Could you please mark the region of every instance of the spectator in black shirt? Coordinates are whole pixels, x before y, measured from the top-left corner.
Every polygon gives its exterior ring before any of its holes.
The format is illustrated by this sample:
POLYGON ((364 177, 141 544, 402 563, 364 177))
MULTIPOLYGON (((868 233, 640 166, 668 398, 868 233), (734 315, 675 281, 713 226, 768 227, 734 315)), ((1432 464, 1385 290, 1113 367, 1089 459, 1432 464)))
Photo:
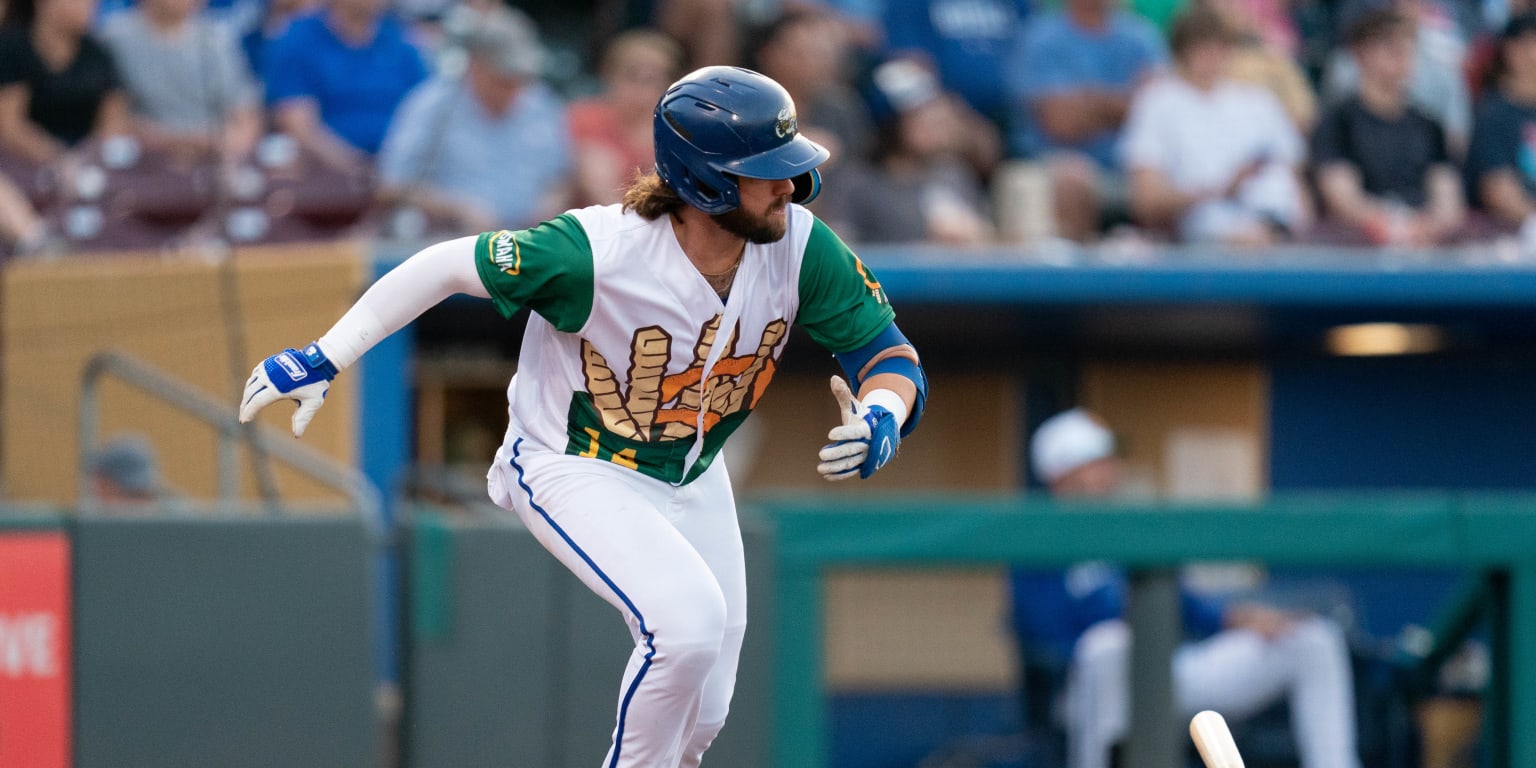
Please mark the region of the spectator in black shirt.
POLYGON ((1444 127, 1409 102, 1408 89, 1412 75, 1415 34, 1411 20, 1393 9, 1366 12, 1350 29, 1345 39, 1361 73, 1357 92, 1326 111, 1312 138, 1312 163, 1326 218, 1317 238, 1347 243, 1425 247, 1447 242, 1461 229, 1466 218, 1458 173, 1450 159, 1444 127))
POLYGON ((96 0, 9 0, 0 27, 0 150, 18 154, 36 163, 47 163, 62 157, 70 148, 88 138, 121 132, 129 124, 127 103, 117 71, 106 49, 88 35, 96 8, 96 0))
POLYGON ((1467 185, 1475 204, 1509 229, 1520 227, 1526 243, 1536 242, 1536 12, 1527 12, 1511 18, 1501 36, 1500 46, 1493 72, 1494 87, 1487 92, 1477 111, 1466 167, 1467 185))

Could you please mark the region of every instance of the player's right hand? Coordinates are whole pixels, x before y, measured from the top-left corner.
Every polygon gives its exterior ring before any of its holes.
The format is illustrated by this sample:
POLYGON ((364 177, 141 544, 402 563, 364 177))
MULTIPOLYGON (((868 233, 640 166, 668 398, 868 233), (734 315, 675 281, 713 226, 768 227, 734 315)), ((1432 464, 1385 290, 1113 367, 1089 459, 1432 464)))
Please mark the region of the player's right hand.
POLYGON ((241 423, 248 423, 266 406, 281 399, 295 400, 299 405, 292 418, 292 430, 295 437, 301 436, 326 397, 330 382, 338 371, 314 342, 301 351, 290 348, 267 358, 255 367, 244 389, 239 416, 241 423))

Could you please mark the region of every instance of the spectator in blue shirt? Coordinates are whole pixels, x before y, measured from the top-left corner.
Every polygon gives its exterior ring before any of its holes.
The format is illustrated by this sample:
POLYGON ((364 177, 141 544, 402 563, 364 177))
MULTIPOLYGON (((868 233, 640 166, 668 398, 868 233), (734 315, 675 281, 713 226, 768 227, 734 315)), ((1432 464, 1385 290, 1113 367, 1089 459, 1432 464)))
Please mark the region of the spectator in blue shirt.
POLYGON ((266 52, 272 44, 284 35, 292 21, 312 12, 316 4, 314 0, 262 0, 257 16, 248 20, 245 26, 238 28, 240 35, 240 46, 251 71, 259 77, 265 74, 266 52))
POLYGON ((1065 237, 1081 241, 1091 239, 1100 228, 1102 211, 1125 208, 1126 186, 1114 151, 1135 88, 1166 63, 1167 53, 1160 34, 1150 22, 1118 7, 1115 0, 1066 0, 1062 8, 1032 16, 1018 36, 1004 76, 1012 103, 1012 153, 1046 162, 1051 169, 1058 231, 1065 237))
POLYGON ((959 94, 973 108, 1002 127, 1008 117, 1008 94, 1004 84, 1004 70, 1013 41, 1029 11, 1029 0, 888 0, 884 5, 883 21, 885 26, 887 50, 896 57, 919 51, 933 62, 945 90, 959 94))
MULTIPOLYGON (((1186 592, 1181 594, 1184 625, 1192 639, 1180 646, 1172 662, 1176 704, 1184 716, 1209 708, 1238 721, 1285 697, 1290 705, 1292 727, 1302 768, 1358 768, 1352 678, 1347 648, 1340 629, 1328 619, 1291 614, 1248 602, 1224 606, 1186 592)), ((1015 624, 1022 644, 1034 654, 1056 654, 1070 662, 1065 707, 1069 768, 1109 768, 1111 747, 1126 733, 1129 714, 1128 675, 1130 632, 1124 621, 1125 585, 1123 573, 1108 564, 1077 564, 1066 571, 1016 570, 1012 575, 1015 624)), ((1037 474, 1058 498, 1107 497, 1118 491, 1120 469, 1112 434, 1094 415, 1075 408, 1044 421, 1031 440, 1030 453, 1037 474)))
POLYGON ((479 231, 528 227, 565 209, 570 195, 570 153, 565 108, 540 80, 543 50, 531 21, 520 12, 500 5, 476 13, 463 44, 469 56, 462 76, 440 76, 419 86, 408 95, 391 127, 379 159, 380 178, 387 201, 425 213, 426 219, 457 231, 479 231))
POLYGON ((425 78, 428 70, 419 49, 407 38, 403 26, 386 12, 384 0, 331 0, 323 10, 295 19, 284 33, 266 49, 263 74, 276 128, 292 136, 304 149, 335 168, 349 170, 368 165, 370 157, 377 153, 396 109, 405 94, 425 78))

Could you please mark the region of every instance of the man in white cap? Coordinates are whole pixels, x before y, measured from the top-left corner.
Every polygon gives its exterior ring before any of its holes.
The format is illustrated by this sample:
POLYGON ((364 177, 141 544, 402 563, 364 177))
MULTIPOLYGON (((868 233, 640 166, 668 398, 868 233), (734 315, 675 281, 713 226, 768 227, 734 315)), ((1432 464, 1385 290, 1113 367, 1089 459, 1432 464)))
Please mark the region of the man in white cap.
POLYGON ((1097 416, 1081 408, 1076 408, 1047 419, 1036 432, 1031 441, 1031 457, 1037 475, 1047 483, 1053 495, 1059 497, 1105 497, 1114 495, 1119 489, 1121 468, 1113 435, 1097 416))
MULTIPOLYGON (((1236 721, 1256 713, 1283 697, 1289 701, 1292 727, 1302 768, 1358 768, 1352 679, 1346 642, 1335 622, 1316 616, 1292 614, 1249 602, 1224 605, 1181 591, 1183 621, 1191 640, 1181 645, 1172 662, 1176 704, 1185 715, 1211 708, 1236 721)), ((1125 603, 1124 573, 1107 563, 1086 563, 1061 571, 1016 570, 1012 576, 1015 625, 1022 643, 1034 658, 1055 658, 1068 665, 1065 712, 1069 768, 1108 768, 1112 746, 1126 735, 1129 712, 1128 688, 1129 628, 1121 618, 1125 603)), ((1102 498, 1115 495, 1119 487, 1120 465, 1112 432, 1097 417, 1083 409, 1072 409, 1044 421, 1030 441, 1031 460, 1036 473, 1057 498, 1102 498)))

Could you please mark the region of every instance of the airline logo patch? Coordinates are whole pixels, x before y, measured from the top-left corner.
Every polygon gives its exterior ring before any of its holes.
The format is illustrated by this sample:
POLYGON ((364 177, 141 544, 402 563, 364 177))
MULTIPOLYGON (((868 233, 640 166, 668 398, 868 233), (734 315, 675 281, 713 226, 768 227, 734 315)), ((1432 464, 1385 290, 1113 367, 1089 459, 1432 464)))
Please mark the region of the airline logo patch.
POLYGON ((505 274, 515 276, 520 274, 520 247, 513 232, 506 230, 501 230, 491 237, 489 243, 489 255, 493 263, 505 274))

